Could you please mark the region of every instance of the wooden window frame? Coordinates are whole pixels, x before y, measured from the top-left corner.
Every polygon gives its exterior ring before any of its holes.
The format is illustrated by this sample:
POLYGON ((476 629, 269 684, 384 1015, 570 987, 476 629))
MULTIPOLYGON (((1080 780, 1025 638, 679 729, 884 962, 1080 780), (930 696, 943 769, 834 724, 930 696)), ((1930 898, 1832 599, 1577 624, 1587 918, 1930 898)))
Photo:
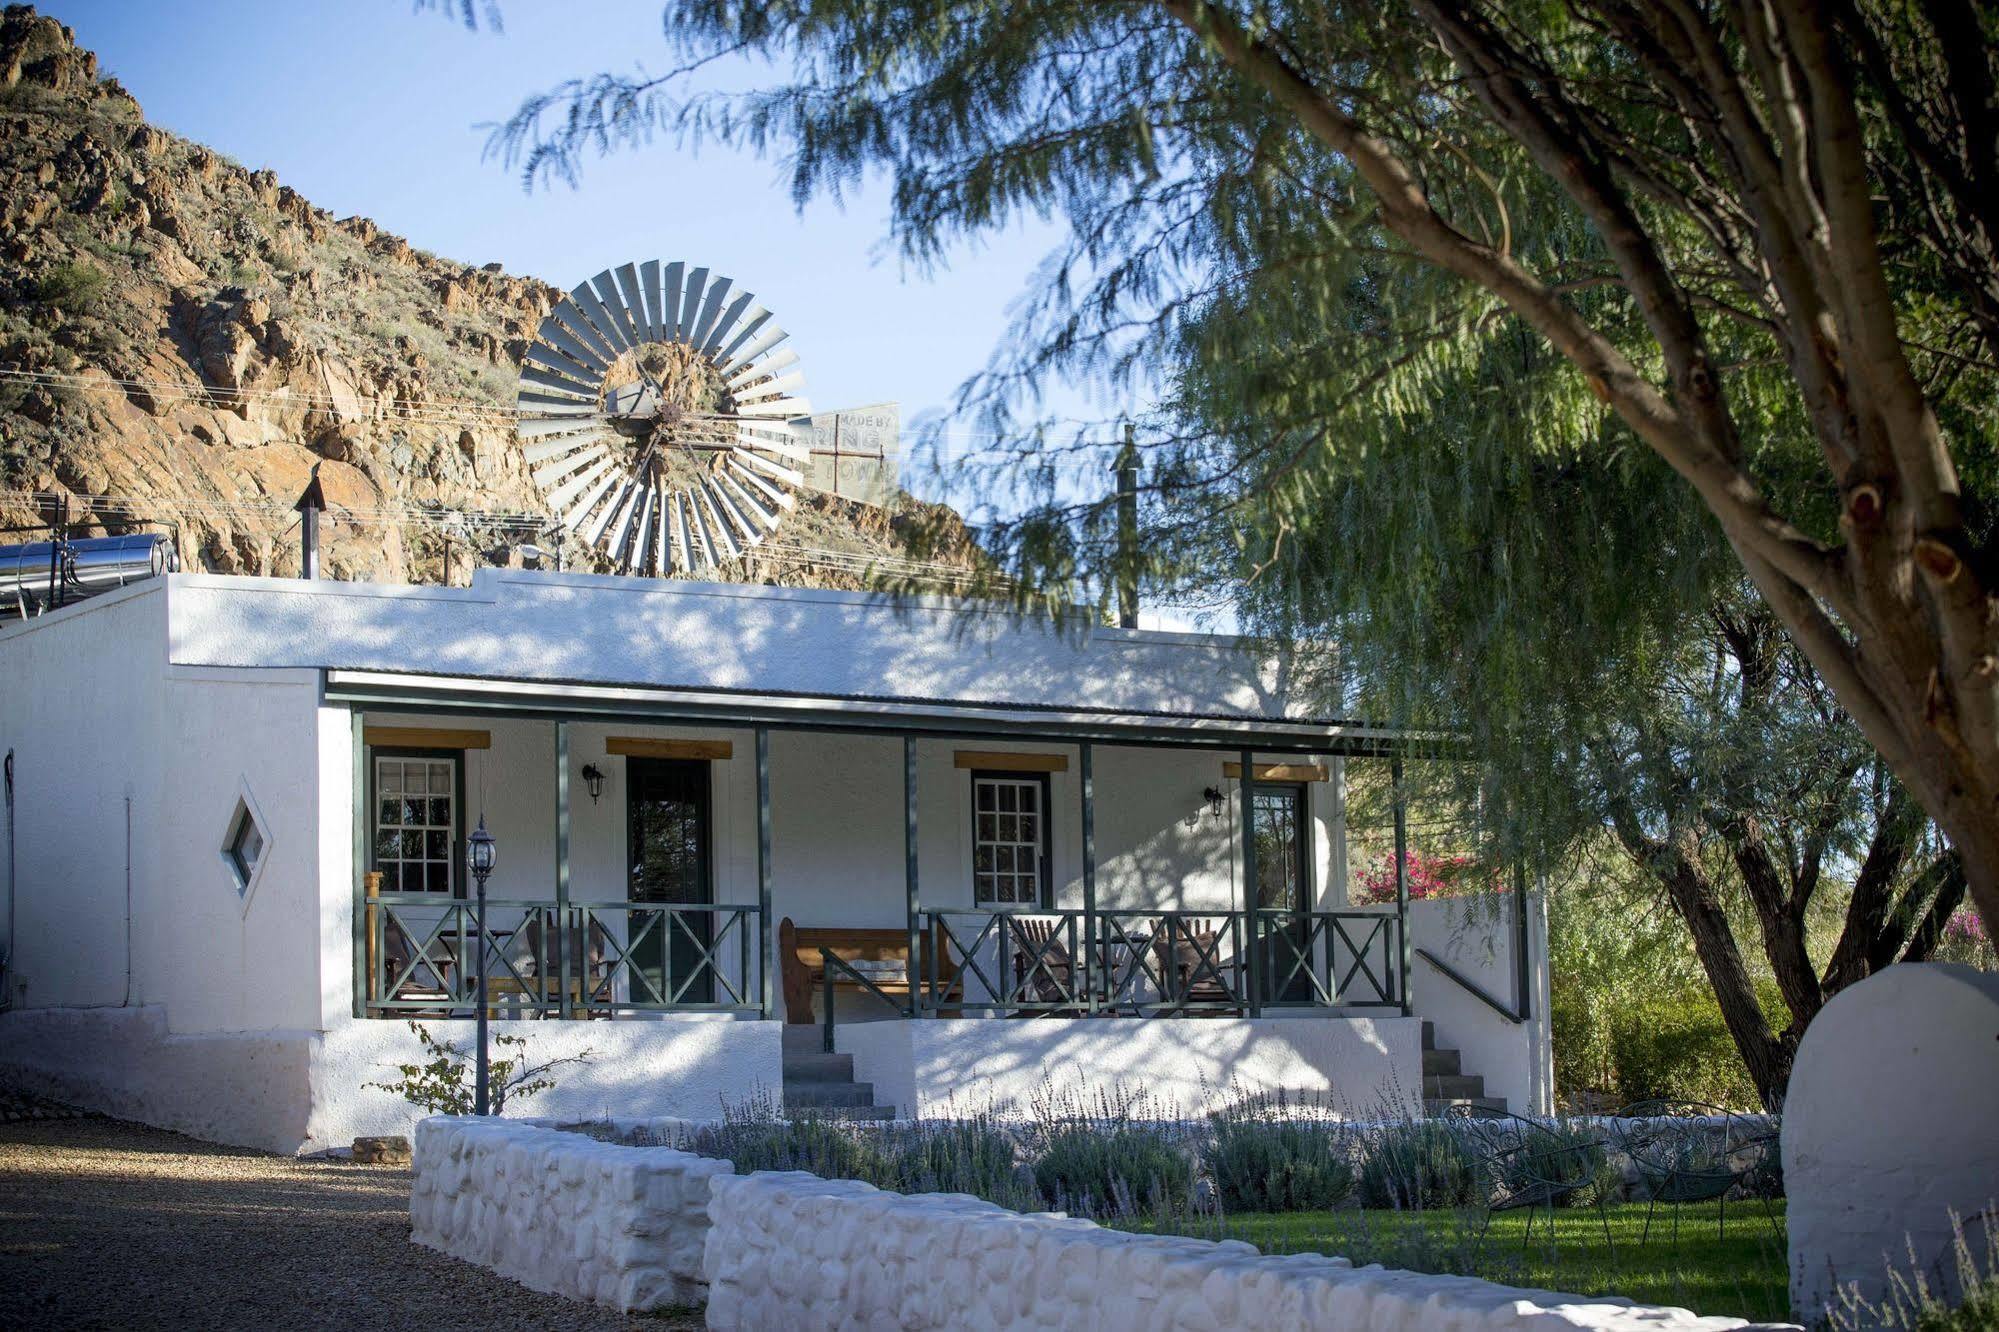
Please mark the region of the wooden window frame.
POLYGON ((454 767, 454 825, 447 863, 451 881, 451 891, 445 894, 423 894, 439 901, 463 901, 467 896, 464 868, 464 851, 466 812, 466 751, 459 749, 389 745, 369 745, 366 767, 367 796, 366 813, 368 832, 367 869, 372 872, 381 872, 377 849, 379 804, 377 760, 381 758, 430 760, 452 760, 454 767))
POLYGON ((970 847, 972 853, 971 890, 974 909, 1028 913, 1053 910, 1052 865, 1054 854, 1052 811, 1052 785, 1048 771, 1024 771, 1009 769, 968 769, 968 792, 970 847), (1036 902, 980 902, 978 895, 978 873, 976 867, 976 851, 979 844, 978 829, 977 785, 981 779, 1038 784, 1041 794, 1041 849, 1036 902))

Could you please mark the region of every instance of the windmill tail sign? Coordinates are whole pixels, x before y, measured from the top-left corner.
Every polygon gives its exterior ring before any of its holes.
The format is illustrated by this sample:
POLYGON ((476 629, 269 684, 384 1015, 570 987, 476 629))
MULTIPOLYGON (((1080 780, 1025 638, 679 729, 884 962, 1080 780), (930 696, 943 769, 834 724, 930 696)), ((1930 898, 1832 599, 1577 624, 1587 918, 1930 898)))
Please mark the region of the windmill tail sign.
POLYGON ((811 488, 870 505, 886 506, 899 491, 899 403, 888 402, 816 414, 811 417, 811 455, 806 484, 811 488))

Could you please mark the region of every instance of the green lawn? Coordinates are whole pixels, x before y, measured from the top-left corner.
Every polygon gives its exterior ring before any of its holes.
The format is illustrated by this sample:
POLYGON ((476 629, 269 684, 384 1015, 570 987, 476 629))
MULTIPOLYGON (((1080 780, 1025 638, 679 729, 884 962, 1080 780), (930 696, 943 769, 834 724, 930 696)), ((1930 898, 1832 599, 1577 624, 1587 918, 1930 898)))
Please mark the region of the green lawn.
POLYGON ((1408 1270, 1470 1274, 1513 1285, 1586 1295, 1617 1294, 1645 1303, 1675 1305, 1710 1315, 1730 1315, 1751 1319, 1788 1319, 1786 1247, 1781 1230, 1785 1204, 1775 1202, 1776 1227, 1758 1202, 1729 1204, 1725 1240, 1717 1235, 1717 1211, 1713 1204, 1681 1208, 1678 1239, 1674 1239, 1671 1209, 1660 1207, 1654 1217, 1649 1239, 1641 1242, 1647 1208, 1642 1204, 1617 1204, 1606 1209, 1610 1240, 1593 1206, 1557 1210, 1551 1236, 1547 1211, 1536 1214, 1530 1238, 1524 1216, 1496 1215, 1482 1245, 1475 1248, 1480 1216, 1478 1212, 1354 1210, 1328 1212, 1239 1214, 1215 1220, 1199 1217, 1165 1226, 1173 1233, 1247 1240, 1266 1253, 1321 1252, 1408 1270))

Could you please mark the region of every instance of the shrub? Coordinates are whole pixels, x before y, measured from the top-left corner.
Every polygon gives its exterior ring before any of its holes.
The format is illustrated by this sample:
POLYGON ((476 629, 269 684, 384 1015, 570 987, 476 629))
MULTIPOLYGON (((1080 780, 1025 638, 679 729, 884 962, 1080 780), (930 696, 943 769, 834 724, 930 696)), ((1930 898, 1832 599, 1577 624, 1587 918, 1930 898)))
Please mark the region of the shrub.
POLYGON ((1469 1146, 1456 1131, 1441 1123, 1416 1121, 1384 1127, 1367 1146, 1360 1170, 1360 1193, 1366 1206, 1414 1210, 1470 1205, 1478 1201, 1479 1166, 1469 1146))
POLYGON ((1048 1206, 1091 1216, 1133 1215, 1141 1208, 1180 1211, 1192 1206, 1193 1169, 1185 1153, 1159 1129, 1129 1123, 1111 1124, 1087 1122, 1059 1127, 1046 1134, 1033 1168, 1036 1184, 1048 1206))
POLYGON ((1019 1210, 1031 1210, 1040 1202, 1034 1190, 1023 1181, 1012 1137, 988 1117, 979 1116, 966 1120, 953 1120, 890 1131, 897 1191, 964 1193, 1019 1210))
POLYGON ((1205 1160, 1220 1207, 1229 1211, 1302 1211, 1331 1209, 1345 1201, 1353 1192, 1355 1180, 1342 1130, 1329 1122, 1260 1120, 1233 1112, 1218 1116, 1205 1160))
POLYGON ((108 278, 102 270, 85 263, 72 261, 53 266, 33 281, 30 294, 37 302, 72 315, 86 314, 94 310, 108 283, 108 278))
MULTIPOLYGON (((434 1114, 470 1115, 476 1103, 475 1052, 462 1049, 454 1042, 437 1038, 415 1020, 407 1024, 424 1049, 425 1062, 397 1065, 398 1081, 363 1084, 399 1094, 407 1101, 434 1114)), ((590 1049, 534 1064, 526 1061, 527 1038, 509 1033, 491 1036, 488 1083, 491 1113, 501 1115, 510 1099, 525 1100, 556 1085, 552 1070, 588 1061, 595 1053, 590 1049)))
POLYGON ((1609 1060, 1617 1094, 1625 1104, 1654 1099, 1701 1101, 1725 1107, 1748 1108, 1758 1105, 1756 1091, 1711 994, 1691 989, 1671 993, 1613 1014, 1609 1027, 1609 1060))
POLYGON ((1583 1182, 1585 1187, 1560 1199, 1558 1205, 1574 1205, 1593 1201, 1591 1189, 1604 1179, 1608 1167, 1607 1156, 1598 1131, 1558 1121, 1525 1131, 1511 1145, 1514 1149, 1493 1154, 1495 1183, 1508 1194, 1532 1192, 1537 1184, 1583 1182))

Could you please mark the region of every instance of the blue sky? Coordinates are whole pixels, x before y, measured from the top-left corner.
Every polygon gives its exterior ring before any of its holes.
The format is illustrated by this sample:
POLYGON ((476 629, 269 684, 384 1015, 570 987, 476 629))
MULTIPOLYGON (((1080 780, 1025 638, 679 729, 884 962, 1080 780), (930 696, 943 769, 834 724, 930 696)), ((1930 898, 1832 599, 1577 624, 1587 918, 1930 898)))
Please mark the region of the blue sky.
MULTIPOLYGON (((960 382, 982 367, 1008 330, 1008 307, 1026 291, 1035 266, 1061 239, 1057 227, 1036 223, 959 250, 940 273, 910 272, 888 247, 887 188, 878 182, 839 205, 817 201, 800 214, 791 203, 782 164, 711 146, 697 153, 667 141, 591 164, 581 185, 524 192, 516 174, 482 156, 485 122, 504 118, 526 93, 593 71, 670 67, 657 0, 595 0, 587 5, 508 0, 504 32, 471 32, 441 13, 413 13, 408 0, 208 0, 183 5, 144 0, 43 0, 42 9, 64 21, 138 99, 151 121, 278 177, 336 215, 361 214, 427 250, 469 263, 495 262, 567 287, 616 263, 650 257, 683 258, 737 278, 756 292, 794 334, 816 409, 899 400, 906 419, 947 404, 960 382)), ((1099 414, 1082 394, 1057 387, 1053 410, 1075 417, 1099 414)), ((953 450, 984 444, 976 435, 951 439, 953 450)), ((936 484, 915 473, 912 488, 935 492, 936 484)))

